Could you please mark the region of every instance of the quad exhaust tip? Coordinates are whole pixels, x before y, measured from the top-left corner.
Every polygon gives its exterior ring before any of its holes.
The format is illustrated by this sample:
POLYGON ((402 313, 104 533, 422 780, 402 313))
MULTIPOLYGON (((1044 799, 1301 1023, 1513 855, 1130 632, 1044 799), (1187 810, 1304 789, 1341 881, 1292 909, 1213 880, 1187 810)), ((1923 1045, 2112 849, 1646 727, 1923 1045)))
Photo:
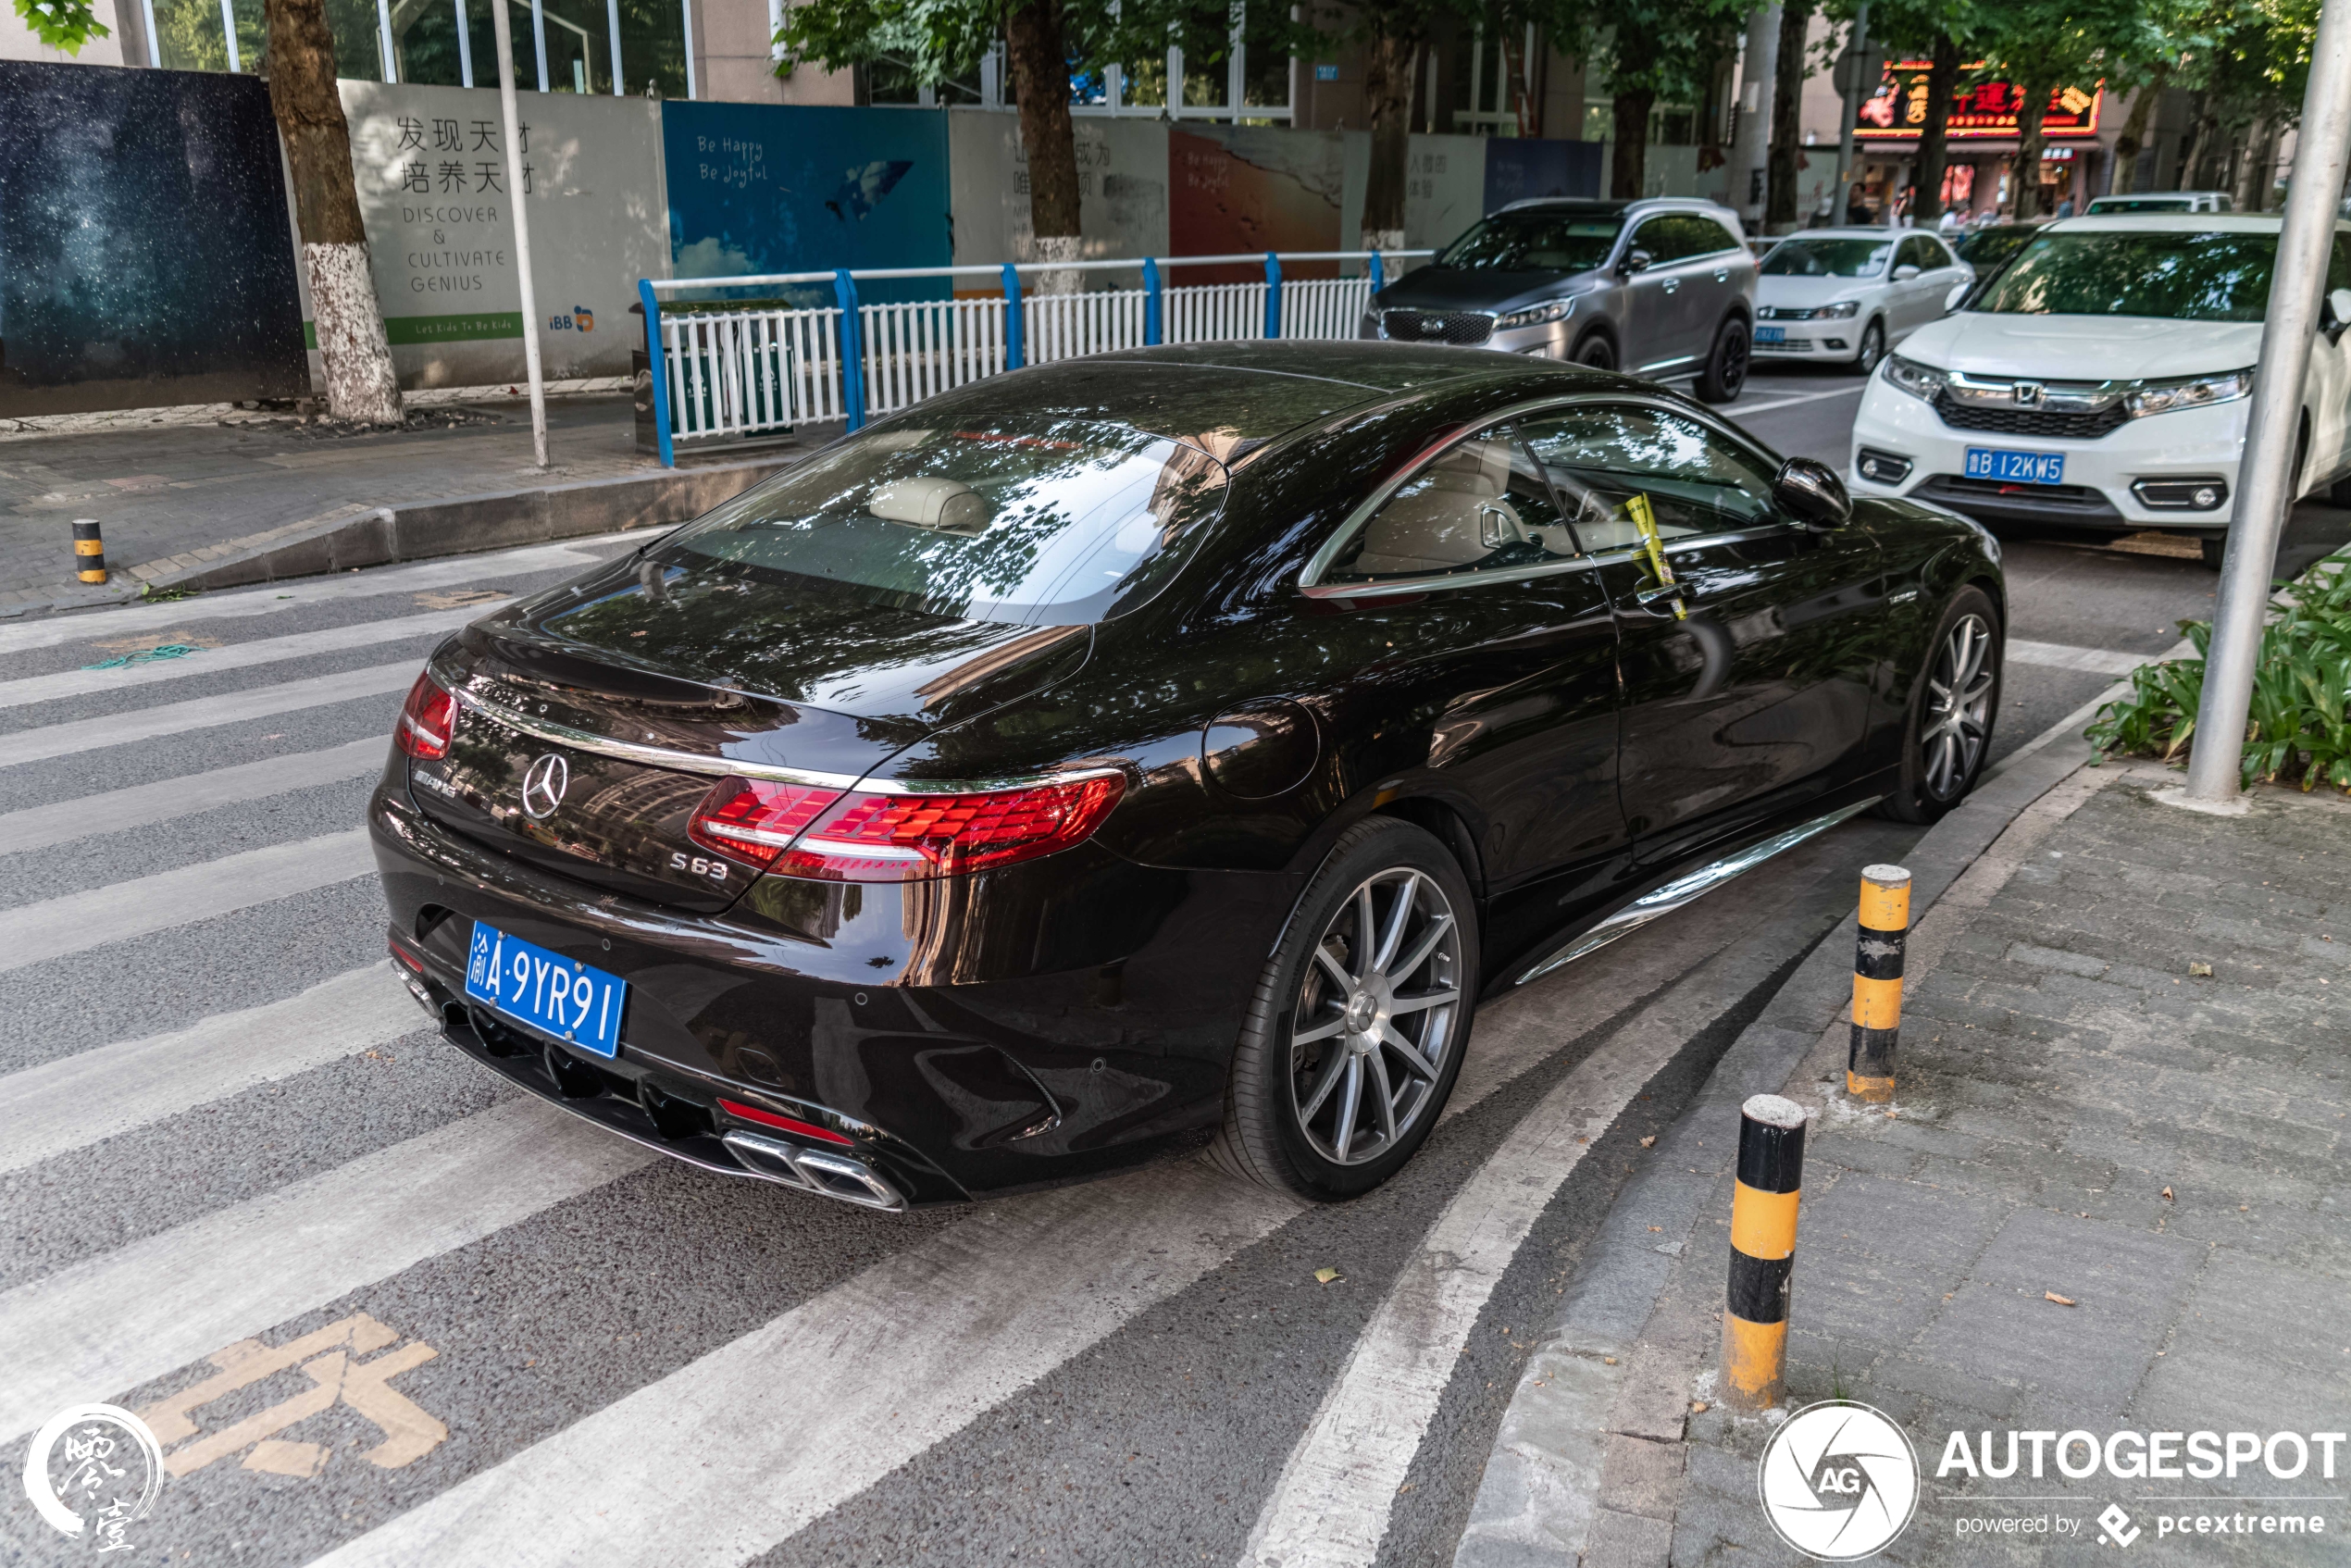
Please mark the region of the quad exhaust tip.
POLYGON ((755 1133, 736 1129, 726 1132, 721 1140, 749 1174, 855 1205, 892 1213, 904 1212, 907 1201, 889 1181, 861 1161, 843 1155, 807 1148, 755 1133))

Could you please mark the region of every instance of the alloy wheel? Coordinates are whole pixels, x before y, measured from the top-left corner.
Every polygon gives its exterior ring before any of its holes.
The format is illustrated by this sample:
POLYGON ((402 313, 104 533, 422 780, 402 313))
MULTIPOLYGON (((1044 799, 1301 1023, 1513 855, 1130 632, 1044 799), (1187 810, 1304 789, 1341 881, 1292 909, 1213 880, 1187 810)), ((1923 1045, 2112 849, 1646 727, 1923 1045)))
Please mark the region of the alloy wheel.
POLYGON ((1981 617, 1971 613, 1960 617, 1947 635, 1928 676, 1927 698, 1921 726, 1921 774, 1928 790, 1938 803, 1955 799, 1972 777, 1988 739, 1995 677, 1990 626, 1981 617))
POLYGON ((1735 327, 1725 333, 1720 351, 1721 361, 1718 373, 1720 382, 1728 398, 1735 399, 1743 388, 1748 368, 1749 352, 1749 338, 1746 329, 1735 327))
POLYGON ((1873 321, 1865 330, 1861 339, 1857 359, 1859 372, 1865 377, 1872 372, 1882 358, 1885 349, 1883 328, 1873 321))
POLYGON ((1295 1126, 1317 1155, 1341 1166, 1366 1164, 1394 1147, 1429 1112, 1453 1048, 1462 985, 1461 935, 1455 912, 1438 882, 1413 867, 1399 865, 1366 877, 1332 913, 1300 982, 1289 1046, 1290 1110, 1295 1126))

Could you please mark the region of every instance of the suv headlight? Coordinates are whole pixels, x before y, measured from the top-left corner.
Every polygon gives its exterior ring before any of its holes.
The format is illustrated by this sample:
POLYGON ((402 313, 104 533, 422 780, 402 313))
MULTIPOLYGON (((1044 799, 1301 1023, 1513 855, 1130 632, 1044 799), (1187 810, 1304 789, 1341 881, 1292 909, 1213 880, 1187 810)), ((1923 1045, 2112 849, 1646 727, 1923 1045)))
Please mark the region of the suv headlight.
POLYGON ((1545 324, 1567 318, 1572 314, 1575 305, 1574 296, 1547 302, 1499 316, 1495 322, 1495 330, 1504 330, 1545 324))
POLYGON ((1837 302, 1814 308, 1812 315, 1819 318, 1851 318, 1858 313, 1859 302, 1849 300, 1837 302))
POLYGON ((1885 361, 1885 377, 1890 384, 1921 399, 1932 402, 1947 384, 1946 373, 1897 355, 1889 355, 1885 361))
POLYGON ((2250 395, 2254 371, 2250 368, 2219 374, 2141 383, 2122 399, 2130 415, 2134 417, 2233 401, 2250 395))

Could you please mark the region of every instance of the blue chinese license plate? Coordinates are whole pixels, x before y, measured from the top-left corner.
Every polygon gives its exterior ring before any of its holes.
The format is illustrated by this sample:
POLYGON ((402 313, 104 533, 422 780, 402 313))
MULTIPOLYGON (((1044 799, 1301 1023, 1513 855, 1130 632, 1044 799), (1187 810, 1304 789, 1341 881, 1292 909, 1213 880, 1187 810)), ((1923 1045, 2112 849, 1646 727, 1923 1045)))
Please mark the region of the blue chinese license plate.
POLYGON ((1780 344, 1785 341, 1785 329, 1781 327, 1763 326, 1756 328, 1754 334, 1755 342, 1760 344, 1780 344))
POLYGON ((625 1002, 626 982, 478 921, 473 924, 465 989, 467 996, 506 1016, 607 1059, 616 1056, 617 1036, 625 1002))
POLYGON ((2063 482, 2065 454, 2059 453, 2033 453, 1971 447, 1965 450, 1964 471, 1966 478, 2001 481, 2052 485, 2063 482))

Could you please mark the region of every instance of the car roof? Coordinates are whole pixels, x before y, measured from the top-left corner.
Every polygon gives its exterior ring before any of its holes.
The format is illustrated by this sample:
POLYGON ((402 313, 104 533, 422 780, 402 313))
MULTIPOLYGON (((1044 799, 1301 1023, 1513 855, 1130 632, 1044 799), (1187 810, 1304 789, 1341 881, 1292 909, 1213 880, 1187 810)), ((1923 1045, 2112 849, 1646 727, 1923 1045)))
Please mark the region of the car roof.
POLYGON ((1786 241, 1823 238, 1845 239, 1891 239, 1908 237, 1913 234, 1932 234, 1928 230, 1895 230, 1883 225, 1844 226, 1804 230, 1778 237, 1775 243, 1786 241))
POLYGON ((2194 213, 2175 212, 2171 213, 2102 213, 2061 219, 2048 226, 2049 231, 2154 231, 2277 233, 2283 226, 2283 214, 2194 213))
POLYGON ((1618 215, 1638 210, 1697 210, 1712 214, 1728 213, 1730 209, 1717 203, 1699 197, 1648 197, 1631 200, 1564 197, 1534 197, 1510 202, 1495 211, 1503 212, 1537 209, 1591 213, 1597 215, 1618 215))

